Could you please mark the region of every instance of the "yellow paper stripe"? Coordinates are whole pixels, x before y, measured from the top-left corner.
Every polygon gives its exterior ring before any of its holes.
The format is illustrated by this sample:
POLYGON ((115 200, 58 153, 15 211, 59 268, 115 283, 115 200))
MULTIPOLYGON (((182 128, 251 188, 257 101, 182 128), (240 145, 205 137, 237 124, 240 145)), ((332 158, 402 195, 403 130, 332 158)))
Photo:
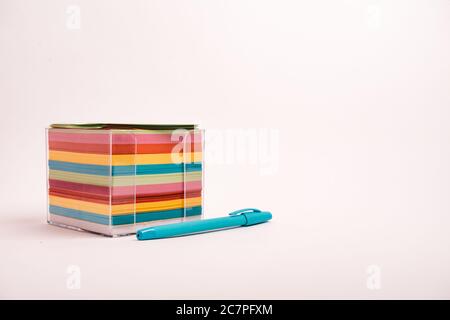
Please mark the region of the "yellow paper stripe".
MULTIPOLYGON (((183 208, 184 206, 189 207, 197 206, 201 205, 201 197, 196 197, 194 198, 180 199, 152 202, 148 202, 132 204, 112 205, 112 215, 117 215, 132 214, 136 209, 136 213, 145 212, 169 210, 183 208)), ((49 204, 52 205, 99 214, 106 215, 110 215, 110 209, 109 205, 61 197, 50 195, 49 198, 49 204)))
POLYGON ((49 160, 61 161, 85 164, 106 165, 130 165, 153 164, 180 163, 185 159, 188 162, 198 162, 202 161, 202 152, 186 153, 187 154, 178 153, 148 154, 129 154, 109 155, 71 152, 51 150, 49 152, 49 160))

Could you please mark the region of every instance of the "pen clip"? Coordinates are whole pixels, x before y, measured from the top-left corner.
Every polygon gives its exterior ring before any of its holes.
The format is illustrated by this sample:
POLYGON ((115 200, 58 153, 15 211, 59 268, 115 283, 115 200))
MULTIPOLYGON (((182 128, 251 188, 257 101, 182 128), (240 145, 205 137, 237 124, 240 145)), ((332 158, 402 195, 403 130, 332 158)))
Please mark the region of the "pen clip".
POLYGON ((249 213, 257 212, 261 212, 261 210, 254 208, 244 208, 246 209, 242 209, 234 211, 230 213, 229 212, 229 216, 235 216, 244 214, 249 213))

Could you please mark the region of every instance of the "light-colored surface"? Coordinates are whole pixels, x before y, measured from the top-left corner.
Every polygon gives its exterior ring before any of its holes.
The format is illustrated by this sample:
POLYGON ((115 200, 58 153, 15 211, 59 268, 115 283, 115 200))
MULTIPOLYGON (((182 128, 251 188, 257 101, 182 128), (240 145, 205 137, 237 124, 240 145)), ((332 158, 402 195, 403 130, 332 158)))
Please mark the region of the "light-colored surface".
POLYGON ((0 298, 450 298, 450 1, 224 1, 36 1, 0 0, 0 88, 2 167, 0 223, 0 298), (56 228, 45 224, 45 158, 44 127, 53 122, 122 122, 173 123, 200 122, 204 128, 271 128, 279 132, 278 172, 262 176, 258 165, 209 165, 206 174, 208 216, 218 216, 242 207, 255 206, 273 211, 274 221, 264 225, 197 236, 139 243, 131 237, 113 239, 56 228), (67 28, 67 7, 73 3, 81 9, 81 29, 67 28), (79 266, 81 289, 67 288, 69 265, 79 266), (381 271, 379 290, 367 285, 375 270, 381 271))

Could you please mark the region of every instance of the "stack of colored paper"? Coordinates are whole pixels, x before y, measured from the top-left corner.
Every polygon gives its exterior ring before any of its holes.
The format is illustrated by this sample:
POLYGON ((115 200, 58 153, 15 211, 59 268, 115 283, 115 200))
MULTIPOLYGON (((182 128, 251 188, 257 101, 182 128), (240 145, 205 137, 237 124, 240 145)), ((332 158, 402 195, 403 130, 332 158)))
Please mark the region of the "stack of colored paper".
POLYGON ((48 148, 48 223, 92 231, 108 235, 117 235, 134 233, 138 228, 152 224, 161 224, 199 217, 202 212, 202 189, 203 180, 202 163, 203 133, 194 125, 133 125, 111 124, 88 124, 84 125, 53 125, 47 130, 48 148))

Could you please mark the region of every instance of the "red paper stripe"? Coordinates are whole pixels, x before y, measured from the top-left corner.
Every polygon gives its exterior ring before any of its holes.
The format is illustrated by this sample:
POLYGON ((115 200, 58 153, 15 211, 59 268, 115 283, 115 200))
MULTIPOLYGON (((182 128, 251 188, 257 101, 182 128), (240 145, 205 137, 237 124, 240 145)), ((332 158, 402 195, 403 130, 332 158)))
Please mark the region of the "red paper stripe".
MULTIPOLYGON (((149 196, 182 193, 184 190, 184 186, 183 182, 177 183, 155 184, 149 185, 129 186, 111 187, 91 185, 52 179, 49 179, 49 188, 55 188, 75 191, 80 193, 101 196, 105 196, 109 197, 110 191, 113 198, 130 197, 136 193, 137 196, 149 196)), ((202 187, 201 181, 186 182, 186 191, 189 192, 200 191, 202 187)))
MULTIPOLYGON (((49 150, 72 152, 98 154, 110 154, 111 150, 113 154, 150 154, 171 153, 178 144, 179 143, 153 144, 113 144, 111 149, 109 144, 102 144, 66 142, 60 141, 49 141, 49 150)), ((202 152, 202 145, 199 143, 191 143, 190 150, 186 150, 186 152, 202 152)), ((177 153, 183 150, 176 149, 177 153)), ((181 147, 185 147, 182 144, 181 147)))
MULTIPOLYGON (((74 191, 63 190, 59 189, 50 189, 48 194, 52 195, 66 198, 78 200, 104 204, 109 204, 109 197, 102 196, 81 194, 74 191)), ((138 197, 136 199, 136 203, 151 202, 170 200, 183 199, 185 194, 181 193, 182 194, 171 194, 154 196, 138 197)), ((132 197, 115 197, 111 199, 113 205, 134 203, 136 198, 132 197)), ((201 196, 201 191, 192 192, 186 193, 186 198, 192 198, 201 196)))

